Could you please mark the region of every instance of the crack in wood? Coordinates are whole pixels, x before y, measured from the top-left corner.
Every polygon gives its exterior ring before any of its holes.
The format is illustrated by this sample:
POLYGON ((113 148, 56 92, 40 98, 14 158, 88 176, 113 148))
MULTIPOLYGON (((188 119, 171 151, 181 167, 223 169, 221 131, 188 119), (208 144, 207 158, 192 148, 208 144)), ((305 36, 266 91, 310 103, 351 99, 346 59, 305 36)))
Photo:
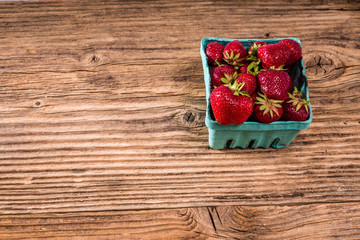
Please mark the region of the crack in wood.
POLYGON ((219 221, 222 226, 222 221, 217 209, 217 207, 214 207, 214 209, 217 215, 219 221))
POLYGON ((217 232, 216 225, 214 219, 212 215, 212 213, 210 209, 210 207, 207 207, 208 212, 212 225, 213 228, 215 232, 217 232))

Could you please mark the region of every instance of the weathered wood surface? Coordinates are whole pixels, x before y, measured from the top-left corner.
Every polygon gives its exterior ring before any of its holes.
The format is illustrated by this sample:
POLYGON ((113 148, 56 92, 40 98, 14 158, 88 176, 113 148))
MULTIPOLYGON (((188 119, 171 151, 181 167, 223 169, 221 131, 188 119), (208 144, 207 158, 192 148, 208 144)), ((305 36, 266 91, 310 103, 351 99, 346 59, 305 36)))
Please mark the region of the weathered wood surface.
POLYGON ((312 240, 317 239, 358 239, 360 235, 359 222, 360 205, 356 203, 336 203, 334 204, 316 204, 296 206, 257 206, 236 207, 228 206, 172 209, 125 211, 87 212, 59 214, 6 215, 0 217, 0 230, 3 238, 21 238, 25 236, 29 238, 72 239, 183 239, 304 239, 312 240))
POLYGON ((360 103, 360 54, 359 3, 355 1, 317 2, 286 2, 275 1, 263 5, 250 2, 179 1, 140 2, 96 1, 78 1, 0 2, 0 239, 54 237, 69 239, 158 238, 181 239, 193 238, 286 239, 329 239, 335 238, 358 239, 360 235, 360 103), (303 131, 286 149, 255 149, 213 150, 208 147, 205 123, 205 95, 199 49, 200 39, 205 36, 213 36, 235 38, 268 38, 292 36, 301 39, 314 116, 310 129, 303 131))

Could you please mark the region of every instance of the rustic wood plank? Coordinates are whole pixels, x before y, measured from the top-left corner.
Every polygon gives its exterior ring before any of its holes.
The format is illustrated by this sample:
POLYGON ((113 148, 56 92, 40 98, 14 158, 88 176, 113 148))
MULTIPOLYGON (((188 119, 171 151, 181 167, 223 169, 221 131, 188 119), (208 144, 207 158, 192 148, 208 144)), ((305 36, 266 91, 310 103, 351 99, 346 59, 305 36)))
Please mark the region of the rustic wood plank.
POLYGON ((282 206, 244 207, 232 206, 210 207, 131 211, 86 212, 59 214, 5 215, 0 217, 0 239, 20 239, 24 237, 28 239, 44 238, 55 239, 165 239, 266 239, 270 240, 283 239, 340 239, 358 239, 360 232, 360 205, 356 203, 340 203, 336 204, 316 204, 297 206, 282 206))
MULTIPOLYGON (((358 4, 331 5, 324 11, 321 6, 301 13, 293 4, 285 7, 283 18, 275 18, 278 14, 278 3, 269 6, 268 14, 275 23, 264 25, 268 18, 262 18, 238 35, 230 34, 227 29, 202 25, 203 17, 211 18, 216 8, 221 13, 231 12, 242 19, 251 14, 241 8, 233 10, 229 4, 221 7, 199 1, 188 13, 190 3, 150 3, 139 8, 132 3, 107 2, 101 5, 86 0, 80 6, 70 2, 51 2, 37 9, 38 3, 2 3, 1 69, 1 129, 0 208, 3 213, 90 211, 98 209, 99 200, 103 210, 152 208, 234 204, 248 205, 351 201, 360 201, 359 174, 359 84, 356 80, 359 75, 359 49, 355 49, 359 38, 358 4), (204 125, 205 105, 201 65, 199 57, 199 40, 206 35, 241 37, 265 37, 251 29, 257 29, 257 24, 269 26, 270 37, 291 35, 302 38, 315 120, 309 129, 302 132, 288 148, 281 150, 266 149, 250 150, 212 150, 208 148, 207 131, 204 125), (337 43, 329 39, 328 31, 341 25, 346 39, 341 41, 341 34, 333 35, 337 43), (298 23, 299 18, 303 18, 302 27, 293 29, 285 26, 298 23), (309 24, 317 20, 318 24, 315 30, 309 24)), ((229 18, 226 23, 229 27, 235 19, 229 18)), ((261 6, 252 10, 262 14, 261 6)))
POLYGON ((144 5, 137 1, 128 2, 108 1, 29 1, 29 2, 0 2, 0 238, 50 237, 99 239, 98 235, 104 235, 103 239, 121 237, 142 238, 136 233, 143 228, 157 238, 196 238, 299 239, 330 239, 342 236, 352 240, 359 236, 360 170, 360 111, 359 96, 360 58, 359 3, 340 1, 329 3, 312 1, 283 3, 279 1, 258 5, 250 1, 218 3, 211 1, 148 1, 144 5), (205 36, 213 36, 235 38, 270 38, 292 36, 302 40, 314 117, 311 127, 303 132, 286 149, 255 149, 213 150, 208 147, 205 123, 205 95, 199 51, 200 39, 205 36), (204 206, 215 206, 224 225, 219 227, 214 209, 204 206), (200 224, 180 214, 191 214, 200 224), (178 208, 173 210, 147 210, 153 208, 178 208), (223 19, 223 24, 216 24, 218 18, 223 19), (209 212, 213 218, 204 218, 209 212), (226 207, 230 204, 242 207, 226 207))

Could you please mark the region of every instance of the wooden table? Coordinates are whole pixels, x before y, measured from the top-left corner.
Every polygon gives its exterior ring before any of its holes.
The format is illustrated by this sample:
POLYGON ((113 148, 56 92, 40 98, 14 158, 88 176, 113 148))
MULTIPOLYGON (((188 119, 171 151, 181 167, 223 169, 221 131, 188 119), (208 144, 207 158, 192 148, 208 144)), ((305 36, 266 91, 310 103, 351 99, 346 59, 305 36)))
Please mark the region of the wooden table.
POLYGON ((360 239, 360 24, 360 3, 356 1, 315 2, 289 1, 285 3, 278 1, 257 4, 252 1, 190 1, 48 1, 0 2, 0 239, 25 239, 38 238, 63 239, 282 239, 360 239), (308 78, 314 118, 310 128, 304 131, 285 149, 250 149, 214 150, 209 148, 207 128, 204 124, 206 103, 200 54, 200 40, 205 36, 236 38, 259 38, 296 37, 303 42, 303 56, 308 78))

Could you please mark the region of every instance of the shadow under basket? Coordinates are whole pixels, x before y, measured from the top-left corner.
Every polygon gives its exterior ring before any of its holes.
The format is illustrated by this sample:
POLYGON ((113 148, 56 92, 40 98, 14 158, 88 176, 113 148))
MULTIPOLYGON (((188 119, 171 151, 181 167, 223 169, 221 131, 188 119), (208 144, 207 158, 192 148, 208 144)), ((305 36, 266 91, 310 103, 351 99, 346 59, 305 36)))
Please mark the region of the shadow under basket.
MULTIPOLYGON (((276 148, 283 148, 289 145, 301 130, 308 128, 312 120, 312 112, 310 104, 309 105, 310 116, 308 120, 299 122, 291 121, 278 121, 267 124, 249 121, 249 120, 240 125, 224 125, 220 124, 215 120, 210 103, 211 83, 209 68, 205 51, 207 44, 214 41, 225 45, 234 40, 238 40, 243 43, 246 51, 254 41, 263 41, 270 44, 276 43, 283 39, 229 39, 206 37, 201 40, 201 47, 200 51, 202 59, 206 92, 206 96, 207 106, 205 123, 208 128, 209 134, 209 143, 210 147, 215 149, 234 148, 238 147, 243 148, 267 148, 271 147, 276 148)), ((303 98, 309 100, 308 85, 308 81, 305 73, 305 69, 301 58, 291 69, 289 73, 294 82, 294 86, 303 91, 303 98)), ((295 40, 301 45, 300 41, 295 38, 286 38, 295 40)))

